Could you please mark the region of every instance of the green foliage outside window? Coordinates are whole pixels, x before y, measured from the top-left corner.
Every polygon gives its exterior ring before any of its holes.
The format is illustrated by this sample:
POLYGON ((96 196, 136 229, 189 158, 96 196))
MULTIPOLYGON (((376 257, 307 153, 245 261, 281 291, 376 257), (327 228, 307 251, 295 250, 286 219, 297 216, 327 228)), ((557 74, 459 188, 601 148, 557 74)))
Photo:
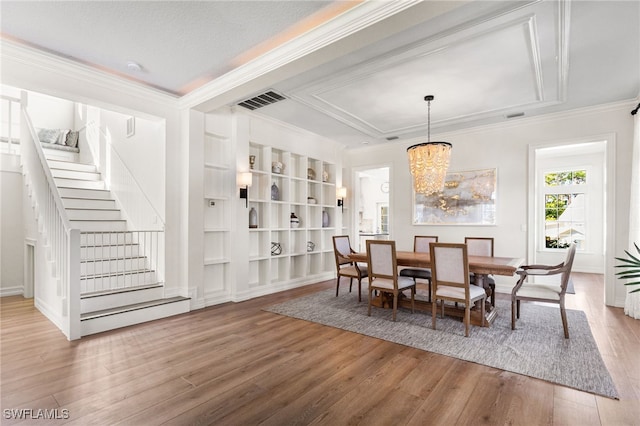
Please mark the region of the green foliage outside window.
POLYGON ((558 186, 575 185, 586 184, 586 170, 577 170, 575 171, 568 171, 552 173, 545 174, 545 182, 546 186, 558 186))

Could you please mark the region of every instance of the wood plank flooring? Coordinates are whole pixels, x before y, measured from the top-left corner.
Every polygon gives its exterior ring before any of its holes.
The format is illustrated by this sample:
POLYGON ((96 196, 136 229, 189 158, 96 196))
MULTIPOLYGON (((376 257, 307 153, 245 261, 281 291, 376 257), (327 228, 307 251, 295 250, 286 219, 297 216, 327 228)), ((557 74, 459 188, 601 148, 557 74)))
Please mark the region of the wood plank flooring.
POLYGON ((575 295, 567 295, 567 308, 586 311, 595 338, 621 397, 616 401, 496 369, 262 311, 262 307, 334 286, 333 280, 240 303, 221 305, 170 318, 87 337, 71 343, 33 306, 32 300, 16 296, 1 298, 0 365, 2 424, 143 425, 177 425, 200 424, 229 425, 422 425, 485 424, 558 425, 640 425, 640 322, 625 316, 620 308, 604 307, 602 275, 574 273, 575 295), (12 418, 11 409, 31 409, 33 417, 45 410, 64 418, 44 421, 12 418))

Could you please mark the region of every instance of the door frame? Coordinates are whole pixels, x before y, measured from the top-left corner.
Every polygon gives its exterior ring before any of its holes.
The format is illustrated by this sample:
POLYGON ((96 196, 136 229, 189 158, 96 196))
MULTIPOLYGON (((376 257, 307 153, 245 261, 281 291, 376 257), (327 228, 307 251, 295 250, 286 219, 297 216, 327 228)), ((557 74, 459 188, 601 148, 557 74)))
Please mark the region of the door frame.
POLYGON ((605 203, 604 216, 605 220, 604 257, 604 303, 609 306, 616 306, 615 293, 615 273, 614 258, 616 243, 615 227, 616 229, 615 172, 616 133, 610 133, 602 134, 569 139, 552 141, 536 144, 528 144, 528 162, 527 233, 527 263, 532 264, 535 258, 535 249, 536 215, 534 211, 536 204, 537 189, 536 184, 536 150, 540 149, 596 142, 605 142, 604 160, 605 168, 604 172, 605 180, 605 203))

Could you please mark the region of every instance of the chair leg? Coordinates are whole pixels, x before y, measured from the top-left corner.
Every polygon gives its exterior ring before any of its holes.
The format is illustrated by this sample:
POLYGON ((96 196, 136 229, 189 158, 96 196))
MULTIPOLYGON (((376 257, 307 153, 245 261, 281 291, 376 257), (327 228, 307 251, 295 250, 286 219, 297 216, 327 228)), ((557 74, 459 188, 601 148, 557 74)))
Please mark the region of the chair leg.
POLYGON ((486 320, 485 309, 486 299, 482 299, 481 304, 482 326, 483 327, 487 326, 486 325, 486 320))
POLYGON ((398 301, 398 293, 394 291, 393 296, 394 296, 393 301, 393 312, 392 316, 394 323, 396 320, 396 316, 398 301))
POLYGON ((337 298, 339 294, 339 290, 340 278, 341 278, 339 274, 337 277, 336 284, 336 296, 337 298))
POLYGON ((518 320, 520 317, 520 300, 517 300, 516 303, 516 316, 518 320))
POLYGON ((415 313, 415 299, 416 289, 414 286, 411 290, 412 309, 412 314, 415 313))
POLYGON ((351 294, 352 290, 353 278, 350 278, 349 291, 351 294))
POLYGON ((358 281, 358 302, 361 302, 361 278, 359 278, 358 281))
POLYGON ((368 316, 372 315, 371 314, 372 295, 372 290, 370 286, 369 288, 368 295, 369 293, 368 300, 368 316))
POLYGON ((431 291, 431 287, 432 289, 431 283, 431 279, 429 278, 427 279, 428 283, 428 289, 429 291, 428 300, 430 303, 432 298, 431 291))
POLYGON ((465 337, 469 337, 469 333, 470 315, 470 306, 466 305, 468 306, 465 306, 464 322, 465 328, 465 337))
POLYGON ((436 327, 436 323, 437 307, 437 299, 434 297, 432 301, 432 327, 435 331, 436 327))
POLYGON ((567 321, 566 312, 564 305, 564 303, 561 303, 560 308, 561 315, 563 326, 564 332, 564 336, 567 340, 569 337, 568 325, 567 321))
POLYGON ((516 302, 515 297, 512 296, 511 309, 511 329, 514 330, 515 330, 516 317, 516 302))
POLYGON ((491 306, 494 307, 495 307, 495 288, 495 284, 489 284, 489 286, 491 290, 491 300, 490 298, 491 306))

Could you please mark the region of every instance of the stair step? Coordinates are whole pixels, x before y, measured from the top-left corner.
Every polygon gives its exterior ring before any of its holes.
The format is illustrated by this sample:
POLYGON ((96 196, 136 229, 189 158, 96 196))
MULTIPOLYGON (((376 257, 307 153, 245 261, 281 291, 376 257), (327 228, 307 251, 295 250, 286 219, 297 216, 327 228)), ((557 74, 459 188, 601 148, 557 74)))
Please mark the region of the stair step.
POLYGON ((113 289, 121 289, 148 285, 156 283, 157 279, 155 271, 145 269, 138 271, 130 271, 113 274, 108 274, 80 277, 81 293, 87 293, 99 291, 107 291, 113 289))
POLYGON ((64 207, 68 209, 74 208, 85 209, 116 209, 117 207, 115 200, 111 199, 99 199, 81 198, 65 197, 61 197, 64 207))
POLYGON ((90 172, 97 173, 97 167, 93 164, 80 163, 71 161, 51 160, 47 160, 48 164, 51 169, 59 169, 72 170, 86 172, 90 172))
POLYGON ((73 226, 81 231, 126 231, 126 220, 70 220, 73 226))
POLYGON ((91 172, 72 170, 53 168, 50 167, 50 170, 54 178, 64 178, 82 180, 94 181, 98 181, 102 180, 100 173, 95 172, 91 172))
POLYGON ((84 336, 153 320, 189 312, 189 298, 179 296, 171 298, 161 299, 141 303, 137 303, 105 310, 90 312, 81 314, 81 335, 84 336))
POLYGON ((121 219, 121 213, 119 209, 95 209, 73 208, 66 208, 67 216, 69 220, 119 220, 121 219))
POLYGON ((87 261, 87 260, 107 258, 121 258, 136 256, 140 255, 139 246, 138 244, 123 244, 101 245, 81 245, 81 251, 80 255, 83 260, 87 261))
POLYGON ((134 233, 139 234, 139 232, 133 231, 125 231, 123 232, 98 232, 94 233, 90 232, 85 233, 81 233, 81 246, 100 245, 111 245, 134 244, 134 233))
POLYGON ((58 186, 58 191, 61 197, 77 198, 94 199, 99 199, 103 200, 108 199, 112 199, 110 191, 106 189, 87 189, 70 187, 62 186, 58 186))
MULTIPOLYGON (((148 266, 146 256, 129 256, 131 257, 117 258, 102 258, 81 260, 81 276, 109 274, 115 271, 137 270, 144 269, 148 266)), ((100 248, 96 247, 96 254, 100 255, 100 248)))
POLYGON ((163 283, 153 283, 142 286, 137 286, 124 289, 110 290, 87 293, 81 294, 81 313, 93 312, 116 308, 125 305, 135 304, 164 298, 164 288, 163 283))
POLYGON ((47 148, 46 144, 42 144, 43 150, 47 161, 59 161, 78 162, 79 158, 79 154, 74 152, 63 151, 55 149, 51 149, 47 148))
POLYGON ((53 177, 57 187, 65 187, 81 189, 106 189, 104 181, 98 181, 78 179, 64 178, 57 178, 53 177))

